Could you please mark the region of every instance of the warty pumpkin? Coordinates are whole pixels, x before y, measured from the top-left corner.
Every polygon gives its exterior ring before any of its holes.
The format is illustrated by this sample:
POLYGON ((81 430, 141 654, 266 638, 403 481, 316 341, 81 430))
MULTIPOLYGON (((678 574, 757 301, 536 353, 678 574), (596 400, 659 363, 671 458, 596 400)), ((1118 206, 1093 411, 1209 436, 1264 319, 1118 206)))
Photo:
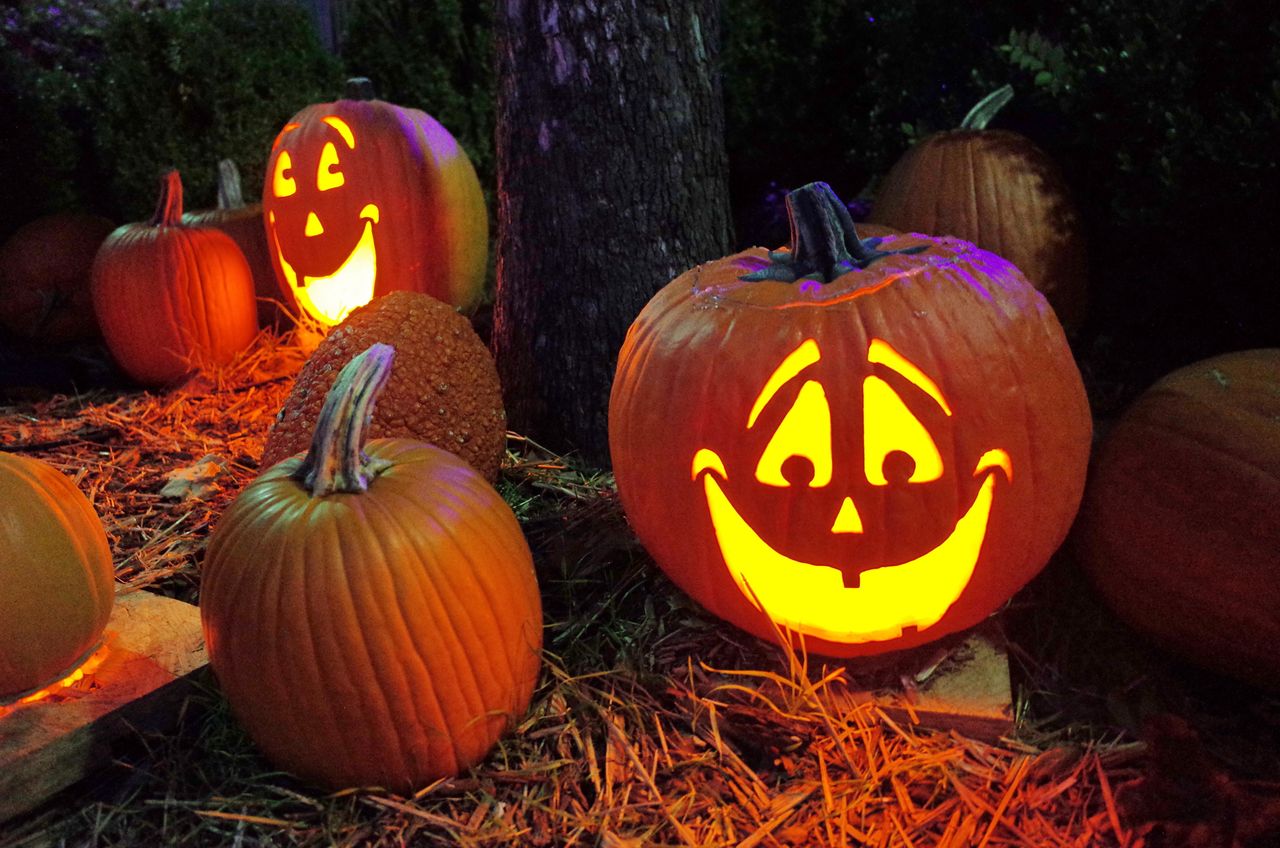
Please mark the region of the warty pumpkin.
POLYGON ((464 150, 442 124, 422 111, 375 100, 368 79, 351 79, 345 99, 306 107, 287 121, 272 146, 263 193, 263 212, 272 259, 281 289, 302 314, 327 327, 339 323, 351 310, 378 296, 399 290, 425 292, 465 312, 471 312, 482 297, 488 250, 488 218, 478 178, 464 150))
POLYGON ((1170 652, 1203 667, 1280 691, 1280 459, 1280 348, 1227 353, 1180 368, 1157 381, 1128 407, 1107 434, 1093 465, 1075 539, 1080 561, 1107 604, 1128 624, 1170 652))
POLYGON ((358 353, 377 341, 397 349, 397 366, 383 391, 369 426, 370 438, 410 438, 434 444, 462 457, 490 481, 496 480, 505 451, 506 420, 498 374, 492 356, 467 319, 447 305, 426 294, 401 291, 383 296, 353 312, 318 345, 296 378, 294 386, 268 434, 261 465, 265 468, 308 448, 323 401, 339 370, 358 353))
POLYGON ((111 552, 102 523, 90 503, 70 479, 51 465, 32 458, 0 452, 0 701, 9 700, 52 683, 71 670, 99 643, 114 603, 114 574, 111 552))
POLYGON ((121 368, 138 383, 159 386, 174 383, 204 367, 226 364, 252 342, 258 330, 251 272, 241 251, 229 236, 212 227, 182 225, 182 185, 178 171, 172 170, 163 176, 156 213, 149 222, 128 224, 117 229, 104 241, 95 258, 92 275, 92 302, 109 349, 121 368))
POLYGON ((1087 301, 1087 265, 1082 223, 1062 173, 1048 154, 1021 133, 987 127, 989 122, 1014 94, 1007 85, 982 100, 969 112, 958 129, 934 134, 916 143, 894 164, 877 189, 870 219, 901 231, 953 236, 973 243, 1012 262, 1046 298, 1067 330, 1077 329, 1084 320, 1087 301))
POLYGON ((271 762, 325 788, 373 784, 406 793, 475 765, 528 706, 540 665, 541 603, 529 549, 515 517, 497 492, 466 463, 440 448, 405 439, 362 440, 372 405, 391 368, 393 349, 377 343, 343 367, 319 417, 310 453, 282 461, 248 485, 225 512, 211 537, 203 567, 200 610, 212 667, 233 711, 271 762))
POLYGON ((1092 423, 1080 375, 1053 311, 1012 264, 967 242, 912 234, 860 240, 845 205, 821 182, 787 195, 793 243, 779 252, 755 248, 690 269, 659 291, 634 320, 620 352, 609 405, 609 440, 618 493, 632 528, 662 570, 706 609, 749 632, 830 656, 851 657, 908 648, 968 628, 998 609, 1043 567, 1068 532, 1083 490, 1092 423))

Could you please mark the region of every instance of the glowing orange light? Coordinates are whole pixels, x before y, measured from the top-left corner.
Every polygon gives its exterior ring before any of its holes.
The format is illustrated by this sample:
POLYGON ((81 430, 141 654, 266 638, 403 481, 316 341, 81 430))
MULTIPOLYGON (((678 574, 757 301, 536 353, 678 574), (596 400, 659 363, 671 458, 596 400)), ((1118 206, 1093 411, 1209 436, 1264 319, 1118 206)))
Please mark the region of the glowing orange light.
POLYGON ((276 235, 276 220, 273 212, 268 217, 275 251, 284 275, 301 308, 309 315, 327 326, 337 325, 352 310, 370 301, 374 294, 377 271, 377 259, 373 228, 380 218, 378 206, 369 203, 361 211, 359 217, 364 220, 364 228, 360 239, 349 255, 332 274, 321 276, 300 276, 285 258, 276 235))
POLYGON ((281 151, 277 157, 272 179, 272 190, 275 197, 286 197, 295 194, 297 190, 296 182, 289 172, 292 170, 292 160, 288 151, 281 151))
POLYGON ((63 678, 41 689, 20 698, 8 706, 0 705, 0 718, 21 706, 48 699, 66 689, 74 686, 88 676, 94 674, 106 660, 109 653, 108 647, 104 642, 78 666, 63 678))

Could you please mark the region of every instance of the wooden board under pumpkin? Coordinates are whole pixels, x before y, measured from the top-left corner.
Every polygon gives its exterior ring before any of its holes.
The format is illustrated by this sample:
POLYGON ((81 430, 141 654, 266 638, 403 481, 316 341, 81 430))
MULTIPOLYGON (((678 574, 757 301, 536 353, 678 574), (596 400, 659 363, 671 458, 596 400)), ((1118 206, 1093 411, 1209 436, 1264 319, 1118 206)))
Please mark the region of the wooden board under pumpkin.
POLYGON ((158 731, 175 724, 183 698, 190 692, 193 676, 208 666, 198 609, 191 604, 141 591, 117 597, 105 634, 104 649, 90 658, 101 663, 81 680, 38 701, 0 706, 0 823, 31 810, 61 790, 111 763, 114 748, 141 730, 158 731))

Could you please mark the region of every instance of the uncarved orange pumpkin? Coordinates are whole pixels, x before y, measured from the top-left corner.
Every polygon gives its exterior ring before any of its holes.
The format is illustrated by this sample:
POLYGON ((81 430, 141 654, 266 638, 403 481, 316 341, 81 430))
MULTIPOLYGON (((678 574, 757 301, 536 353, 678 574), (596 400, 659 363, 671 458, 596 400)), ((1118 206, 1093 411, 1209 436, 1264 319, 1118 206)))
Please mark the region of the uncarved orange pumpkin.
POLYGON ((215 227, 230 236, 243 253, 253 276, 259 326, 270 326, 284 323, 287 319, 266 239, 260 202, 248 204, 244 201, 239 170, 232 159, 223 159, 218 164, 217 203, 216 208, 183 213, 183 222, 191 225, 215 227))
POLYGON ((1221 355, 1178 369, 1149 387, 1125 412, 1109 432, 1094 463, 1075 539, 1082 564, 1107 603, 1122 619, 1166 649, 1201 666, 1260 685, 1280 690, 1280 467, 1280 349, 1261 349, 1221 355))
POLYGON ((0 246, 0 324, 19 337, 41 344, 57 345, 96 338, 99 333, 90 293, 91 268, 98 248, 115 226, 105 217, 84 213, 56 213, 41 217, 21 227, 0 246))
POLYGON ((306 107, 287 122, 276 139, 269 158, 262 204, 268 241, 281 290, 302 314, 327 327, 339 323, 351 310, 393 290, 425 292, 465 312, 472 311, 482 297, 488 250, 488 219, 480 184, 468 156, 448 130, 427 113, 373 99, 368 79, 351 80, 346 99, 306 107))
POLYGON ((1064 327, 1076 330, 1084 319, 1087 299, 1087 266, 1082 224, 1061 171, 1046 152, 1020 133, 986 127, 993 116, 1013 95, 1008 85, 984 99, 969 114, 958 129, 932 135, 916 143, 893 166, 877 190, 870 219, 902 231, 963 238, 1012 262, 1050 302, 1064 327))
POLYGON ((252 274, 241 250, 229 236, 212 227, 182 225, 182 185, 176 169, 163 176, 156 214, 149 222, 128 224, 116 229, 103 243, 93 264, 92 299, 106 343, 116 361, 132 379, 147 386, 171 384, 203 367, 226 364, 251 343, 258 331, 252 274))
POLYGON ((1068 532, 1083 490, 1092 423, 1079 372, 1052 309, 1012 264, 967 242, 909 234, 860 241, 845 207, 824 184, 813 184, 787 196, 793 238, 789 251, 755 248, 692 268, 659 291, 633 322, 620 353, 609 406, 609 439, 619 497, 638 538, 669 577, 711 612, 765 639, 782 637, 815 653, 842 657, 875 654, 926 643, 976 624, 999 608, 1043 567, 1068 532))
POLYGON ((201 613, 211 664, 234 713, 271 762, 321 786, 378 785, 403 793, 474 766, 527 708, 540 666, 541 604, 529 549, 514 515, 494 489, 464 461, 432 445, 398 438, 361 443, 374 397, 387 378, 393 349, 379 343, 351 361, 341 372, 320 415, 310 454, 285 460, 248 485, 224 514, 210 540, 202 576, 201 613))
POLYGON ((91 504, 70 479, 46 462, 0 451, 0 700, 48 685, 70 670, 99 642, 114 603, 114 574, 110 549, 102 524, 91 504))

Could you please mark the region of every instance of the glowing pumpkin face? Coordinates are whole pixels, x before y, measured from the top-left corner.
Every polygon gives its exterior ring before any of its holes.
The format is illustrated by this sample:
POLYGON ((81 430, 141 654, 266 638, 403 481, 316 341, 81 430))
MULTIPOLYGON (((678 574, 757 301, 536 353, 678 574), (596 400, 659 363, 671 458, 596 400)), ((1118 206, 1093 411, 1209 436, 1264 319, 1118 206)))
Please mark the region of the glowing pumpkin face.
POLYGON ((610 405, 610 442, 619 494, 634 529, 661 569, 710 611, 766 639, 782 633, 814 652, 846 657, 908 647, 969 627, 996 610, 1043 566, 1065 535, 1080 500, 1092 426, 1082 386, 1060 327, 1040 296, 1011 265, 966 243, 899 235, 882 241, 902 251, 876 255, 871 242, 857 247, 866 265, 826 241, 848 242, 835 214, 814 226, 792 223, 802 241, 788 253, 755 249, 691 270, 659 292, 634 323, 621 352, 610 405), (790 274, 786 266, 814 252, 805 236, 836 255, 820 272, 790 274))
POLYGON ((337 325, 352 309, 392 290, 423 291, 467 311, 474 307, 482 292, 487 252, 487 215, 476 174, 464 152, 444 127, 424 113, 373 100, 348 99, 307 107, 287 123, 275 141, 268 165, 263 198, 263 216, 273 261, 282 290, 304 315, 325 326, 337 325))

